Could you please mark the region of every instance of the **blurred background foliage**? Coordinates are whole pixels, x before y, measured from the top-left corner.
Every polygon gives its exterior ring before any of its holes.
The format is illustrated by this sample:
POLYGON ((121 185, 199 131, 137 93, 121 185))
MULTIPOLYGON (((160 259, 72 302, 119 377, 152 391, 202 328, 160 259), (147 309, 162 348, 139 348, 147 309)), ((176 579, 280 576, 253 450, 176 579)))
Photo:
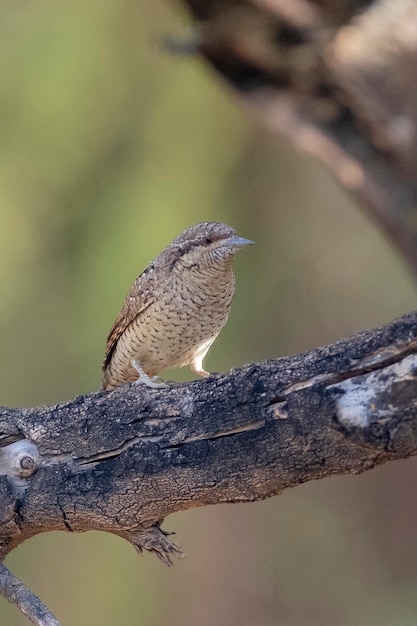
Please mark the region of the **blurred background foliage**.
MULTIPOLYGON (((198 59, 172 56, 160 45, 166 35, 188 37, 187 23, 180 6, 164 1, 82 0, 2 0, 0 7, 0 285, 1 405, 24 406, 64 401, 97 388, 106 335, 134 278, 183 228, 202 220, 221 220, 232 224, 240 235, 256 239, 257 245, 238 256, 235 264, 238 288, 229 322, 205 362, 211 371, 225 371, 233 366, 308 349, 383 322, 416 307, 416 289, 402 261, 361 212, 318 165, 260 129, 240 111, 227 87, 198 59)), ((189 556, 168 571, 151 555, 140 559, 128 543, 109 535, 51 533, 33 538, 8 556, 6 564, 46 602, 65 626, 112 625, 186 626, 191 625, 253 626, 415 625, 417 621, 416 460, 409 460, 380 468, 359 477, 347 476, 311 483, 263 503, 209 507, 178 514, 165 521, 165 528, 177 531, 177 540, 189 556)), ((28 624, 18 612, 0 600, 0 623, 15 626, 28 624)), ((190 380, 190 371, 167 372, 169 379, 190 380)))

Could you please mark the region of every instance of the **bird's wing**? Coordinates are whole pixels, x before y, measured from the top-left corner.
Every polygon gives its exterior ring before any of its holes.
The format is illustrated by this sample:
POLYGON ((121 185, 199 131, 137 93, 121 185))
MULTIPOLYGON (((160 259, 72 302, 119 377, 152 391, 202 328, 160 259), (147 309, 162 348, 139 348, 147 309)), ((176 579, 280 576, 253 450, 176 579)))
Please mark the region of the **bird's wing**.
POLYGON ((157 267, 152 264, 150 264, 135 281, 127 295, 121 310, 115 321, 107 339, 104 362, 102 367, 105 371, 110 362, 118 341, 121 336, 132 322, 139 315, 153 303, 155 302, 155 289, 154 289, 157 271, 157 267))

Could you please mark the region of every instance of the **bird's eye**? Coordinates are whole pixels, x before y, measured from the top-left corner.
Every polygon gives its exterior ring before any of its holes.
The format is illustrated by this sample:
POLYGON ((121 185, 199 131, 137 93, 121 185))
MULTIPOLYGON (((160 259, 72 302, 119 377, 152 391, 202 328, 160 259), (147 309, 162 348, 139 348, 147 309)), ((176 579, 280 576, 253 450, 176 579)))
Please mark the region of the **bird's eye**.
POLYGON ((212 242, 212 238, 208 237, 207 236, 204 240, 205 244, 210 245, 212 242))

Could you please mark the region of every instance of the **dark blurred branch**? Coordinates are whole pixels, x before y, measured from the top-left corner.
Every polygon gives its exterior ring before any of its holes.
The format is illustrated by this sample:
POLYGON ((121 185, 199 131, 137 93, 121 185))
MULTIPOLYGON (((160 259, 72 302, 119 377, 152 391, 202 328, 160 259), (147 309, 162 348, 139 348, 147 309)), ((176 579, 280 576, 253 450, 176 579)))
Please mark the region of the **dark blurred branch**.
POLYGON ((417 4, 411 0, 349 0, 237 0, 232 3, 215 0, 183 0, 190 9, 197 28, 197 48, 234 89, 256 119, 272 131, 285 135, 299 147, 323 162, 345 188, 349 190, 396 245, 417 275, 417 45, 417 30, 411 26, 417 23, 417 4))
MULTIPOLYGON (((154 551, 166 564, 181 553, 160 527, 163 518, 176 511, 220 502, 246 502, 267 498, 306 481, 337 474, 362 472, 388 460, 404 458, 417 453, 417 312, 375 330, 365 331, 338 343, 303 354, 252 365, 210 378, 157 391, 138 385, 127 385, 110 392, 94 393, 57 406, 28 409, 0 408, 0 559, 21 542, 37 533, 53 530, 75 531, 104 530, 126 538, 139 550, 154 551)), ((10 594, 0 580, 0 591, 10 600, 10 594)))

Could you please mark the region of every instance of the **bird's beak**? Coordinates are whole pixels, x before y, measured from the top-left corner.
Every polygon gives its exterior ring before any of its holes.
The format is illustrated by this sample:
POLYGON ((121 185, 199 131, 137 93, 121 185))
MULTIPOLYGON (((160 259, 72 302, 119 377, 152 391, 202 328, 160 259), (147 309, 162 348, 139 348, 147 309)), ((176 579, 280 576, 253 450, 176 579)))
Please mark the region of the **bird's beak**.
POLYGON ((243 238, 239 236, 233 236, 227 240, 227 245, 231 247, 239 247, 239 248, 247 245, 254 244, 255 242, 251 240, 243 238))

